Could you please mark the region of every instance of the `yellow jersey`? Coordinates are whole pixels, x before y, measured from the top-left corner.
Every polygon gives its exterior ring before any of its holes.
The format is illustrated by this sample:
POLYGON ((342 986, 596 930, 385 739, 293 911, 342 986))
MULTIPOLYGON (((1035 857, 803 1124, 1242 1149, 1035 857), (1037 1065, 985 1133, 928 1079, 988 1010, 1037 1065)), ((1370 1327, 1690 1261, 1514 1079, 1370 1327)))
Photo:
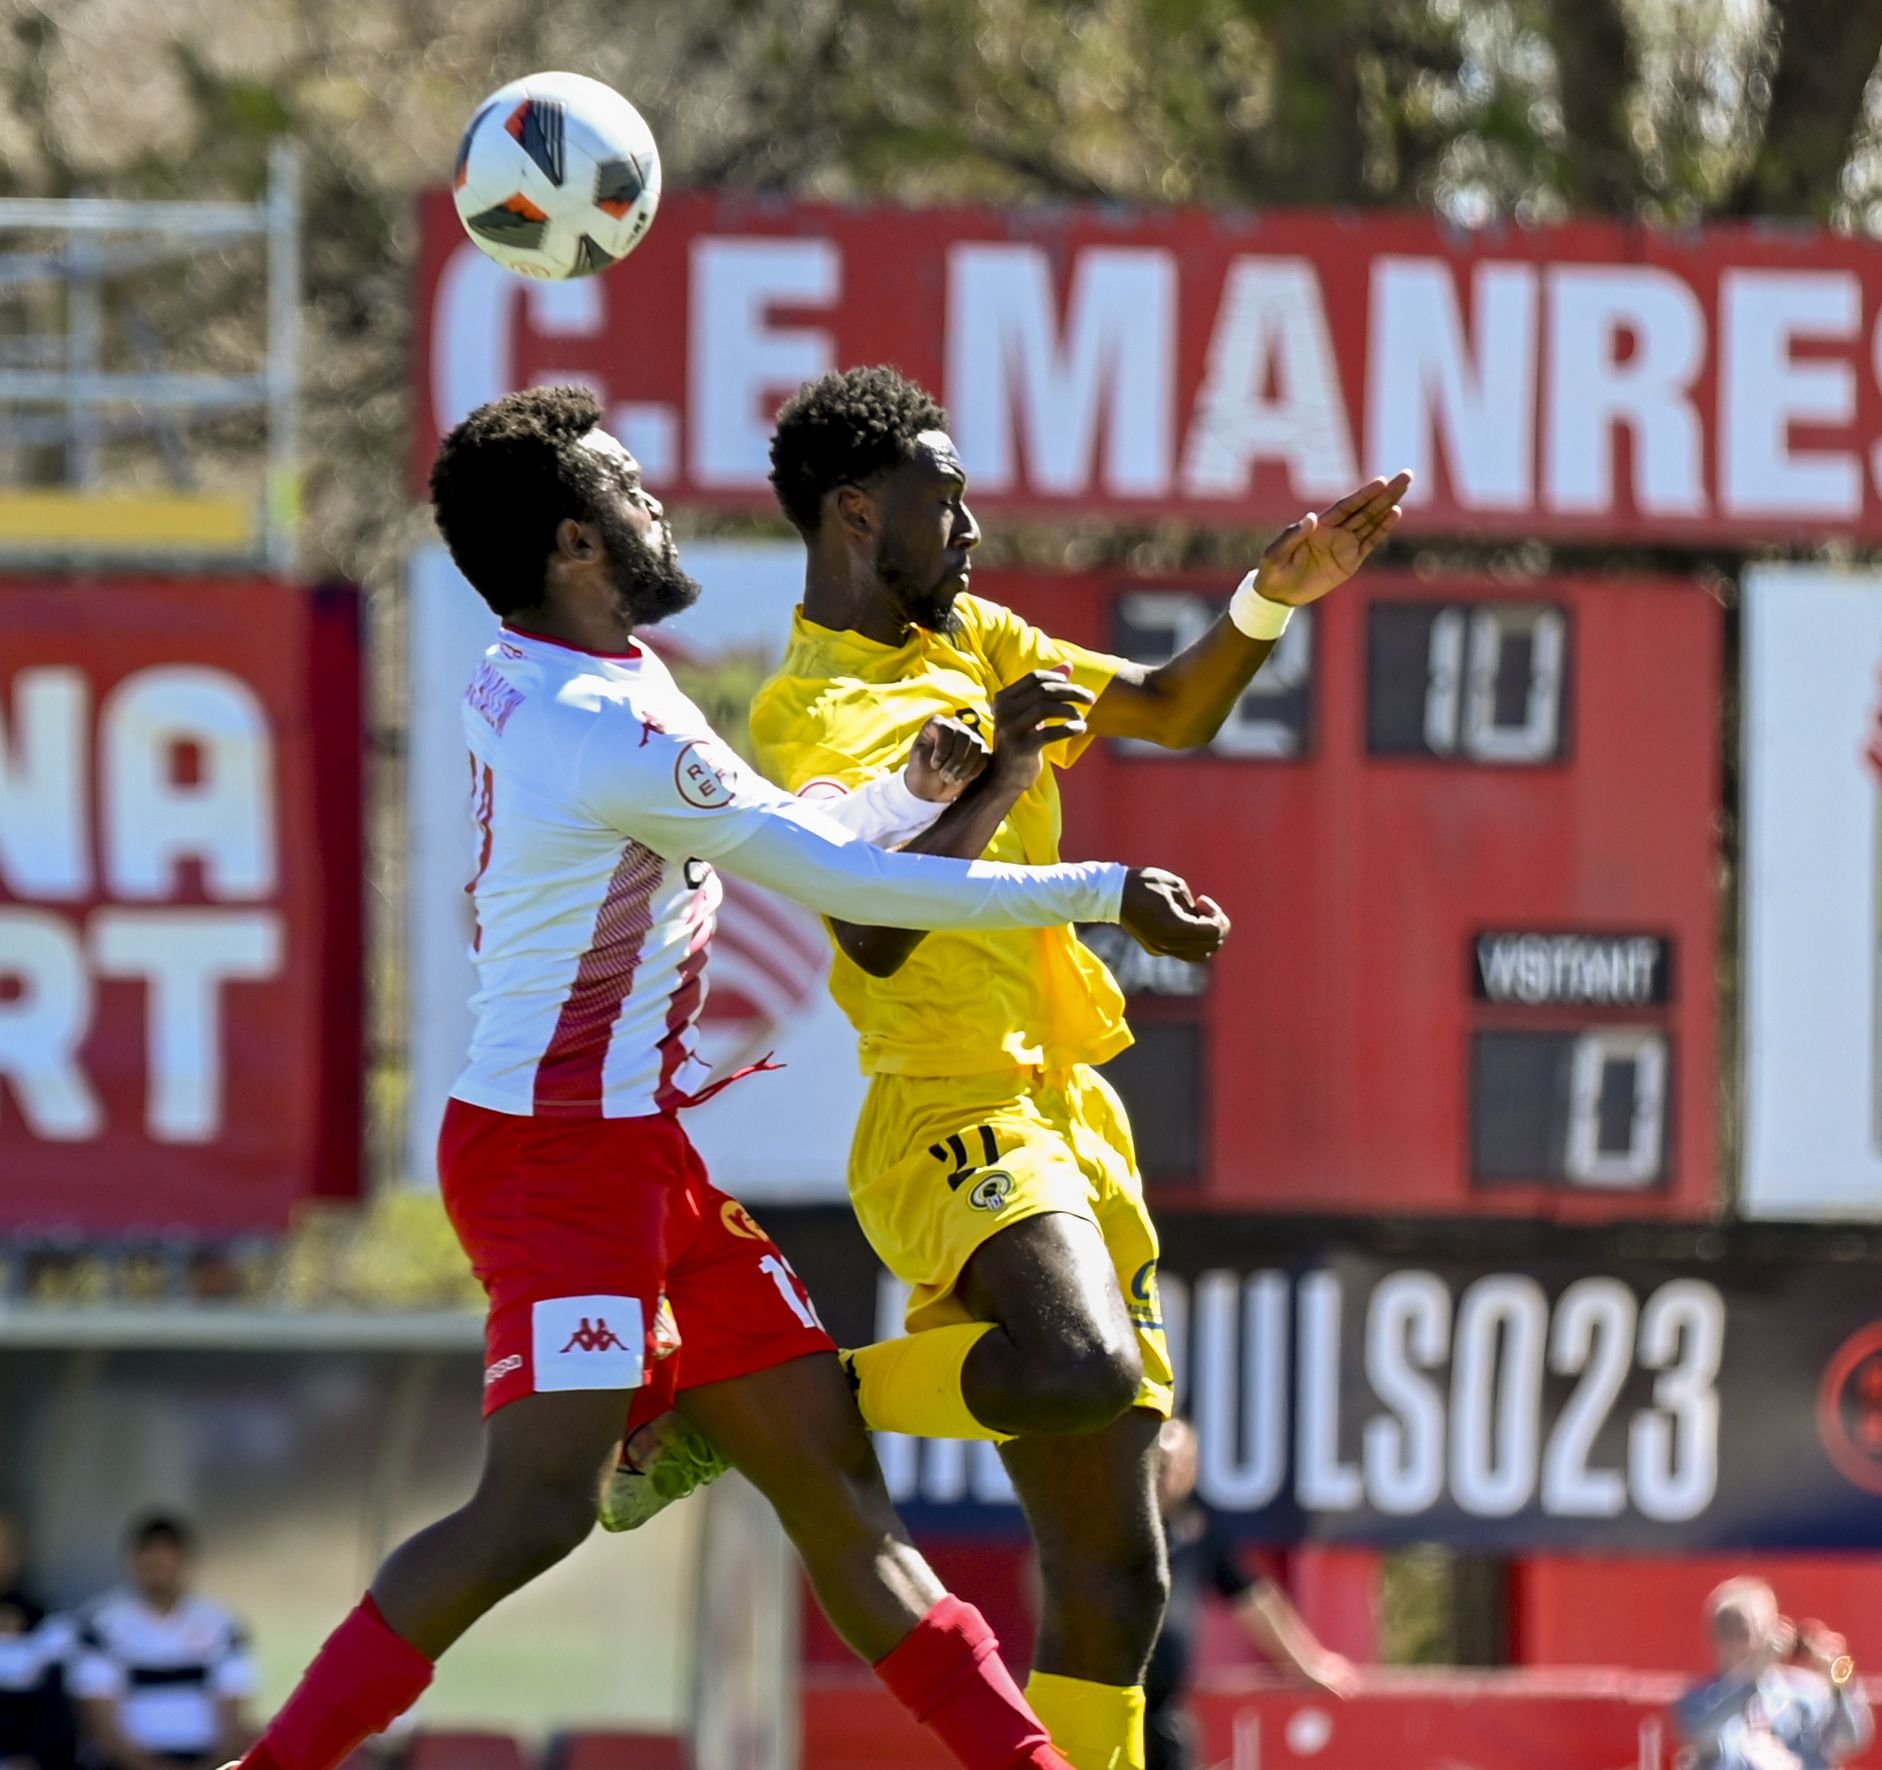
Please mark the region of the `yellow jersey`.
MULTIPOLYGON (((814 624, 798 609, 786 658, 753 699, 750 723, 755 759, 766 774, 795 793, 819 781, 850 789, 904 764, 917 734, 932 715, 955 715, 992 733, 992 696, 1028 671, 1067 667, 1073 680, 1100 694, 1122 666, 1122 660, 1048 637, 1003 607, 963 593, 954 604, 959 630, 947 635, 918 629, 899 647, 814 624)), ((1107 969, 1067 925, 1043 930, 929 934, 894 975, 875 979, 836 951, 831 990, 858 1032, 863 1073, 958 1077, 1003 1069, 1100 1064, 1133 1042, 1124 1020, 1124 998, 1107 969)), ((984 854, 990 860, 1038 865, 1058 861, 1062 822, 1055 767, 1047 767, 1005 819, 984 854)), ((1052 745, 1045 754, 1058 767, 1068 767, 1090 742, 1089 736, 1052 745)))

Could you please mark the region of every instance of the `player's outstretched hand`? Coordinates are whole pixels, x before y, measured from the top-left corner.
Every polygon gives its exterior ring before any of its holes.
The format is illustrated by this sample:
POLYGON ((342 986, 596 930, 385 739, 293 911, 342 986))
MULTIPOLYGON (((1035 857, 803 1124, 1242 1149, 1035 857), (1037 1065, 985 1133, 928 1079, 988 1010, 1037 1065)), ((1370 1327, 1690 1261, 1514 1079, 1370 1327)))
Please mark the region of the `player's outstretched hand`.
POLYGON ((1030 787, 1041 772, 1043 746, 1060 739, 1081 736, 1088 730, 1084 712, 1096 699, 1094 691, 1072 681, 1063 669, 1032 671, 1001 688, 992 700, 995 729, 994 764, 1004 779, 1024 789, 1030 787))
POLYGON ((1231 927, 1227 916, 1211 899, 1193 895, 1183 879, 1159 868, 1131 869, 1124 888, 1120 925, 1148 951, 1193 962, 1205 960, 1219 950, 1231 927))
POLYGON ((1402 514, 1400 502, 1411 483, 1412 474, 1405 470, 1389 480, 1373 479, 1317 515, 1310 512, 1278 535, 1263 552, 1256 586, 1263 599, 1292 606, 1303 606, 1321 598, 1350 578, 1388 535, 1402 514))
POLYGON ((930 718, 917 736, 904 772, 905 783, 917 797, 932 803, 948 803, 959 797, 987 766, 991 753, 984 738, 953 717, 937 716, 930 718))

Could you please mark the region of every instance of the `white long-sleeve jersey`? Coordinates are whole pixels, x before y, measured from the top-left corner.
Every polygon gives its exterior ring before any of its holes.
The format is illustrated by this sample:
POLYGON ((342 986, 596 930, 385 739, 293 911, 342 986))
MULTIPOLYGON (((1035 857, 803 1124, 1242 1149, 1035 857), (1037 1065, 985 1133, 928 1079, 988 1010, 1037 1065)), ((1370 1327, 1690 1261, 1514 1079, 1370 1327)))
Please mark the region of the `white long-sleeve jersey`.
MULTIPOLYGON (((452 1093, 468 1103, 515 1115, 623 1118, 686 1106, 705 1082, 709 1067, 692 1052, 691 1034, 705 996, 707 955, 721 893, 715 862, 826 915, 906 928, 1000 929, 1118 920, 1126 869, 1102 862, 1028 868, 888 852, 744 766, 646 647, 604 657, 508 628, 473 677, 462 708, 471 761, 478 866, 472 881, 479 980, 469 1060, 452 1093)), ((885 787, 885 804, 846 807, 861 828, 915 816, 885 787)))

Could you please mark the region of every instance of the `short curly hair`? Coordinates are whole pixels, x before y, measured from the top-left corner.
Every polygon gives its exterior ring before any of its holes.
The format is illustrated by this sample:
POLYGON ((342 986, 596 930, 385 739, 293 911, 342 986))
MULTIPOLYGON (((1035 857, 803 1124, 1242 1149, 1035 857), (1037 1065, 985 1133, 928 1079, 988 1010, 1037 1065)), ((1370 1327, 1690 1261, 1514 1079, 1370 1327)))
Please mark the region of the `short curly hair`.
POLYGON ((592 521, 605 490, 607 470, 601 456, 576 444, 602 421, 602 408, 592 393, 580 387, 558 386, 515 391, 474 410, 442 440, 430 474, 429 487, 436 523, 459 570, 500 618, 542 602, 547 555, 553 550, 557 525, 566 518, 592 521))
POLYGON ((891 366, 879 365, 831 373, 804 385, 781 409, 770 445, 771 483, 785 514, 805 537, 818 531, 824 494, 840 484, 858 482, 906 457, 919 433, 948 428, 947 413, 927 392, 891 366))

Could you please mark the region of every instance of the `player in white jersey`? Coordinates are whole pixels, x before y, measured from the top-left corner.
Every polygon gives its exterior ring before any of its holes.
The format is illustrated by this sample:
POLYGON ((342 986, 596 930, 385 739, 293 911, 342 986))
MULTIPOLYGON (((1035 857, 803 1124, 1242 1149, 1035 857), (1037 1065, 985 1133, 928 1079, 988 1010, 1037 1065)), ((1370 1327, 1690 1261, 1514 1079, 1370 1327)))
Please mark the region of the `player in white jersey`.
POLYGON ((910 783, 938 792, 959 759, 945 731, 925 733, 917 767, 845 803, 846 826, 744 768, 635 634, 698 596, 631 455, 603 431, 593 396, 567 387, 511 395, 472 414, 442 445, 431 483, 437 519, 460 569, 506 623, 466 696, 477 833, 477 1030, 440 1137, 445 1204, 489 1296, 485 1471, 469 1503, 395 1550, 244 1764, 251 1770, 330 1770, 423 1691, 437 1657, 488 1608, 571 1551, 595 1524, 597 1481, 612 1466, 632 1402, 643 1420, 671 1403, 769 1498, 837 1629, 968 1770, 1067 1770, 1002 1665, 980 1613, 946 1594, 897 1520, 834 1348, 783 1255, 739 1204, 712 1187, 675 1116, 707 1088, 689 1039, 701 1002, 721 864, 827 914, 897 926, 995 929, 1118 920, 1153 949, 1200 959, 1221 944, 1227 920, 1172 876, 1094 864, 1035 869, 889 853, 870 842, 927 821, 910 783))

